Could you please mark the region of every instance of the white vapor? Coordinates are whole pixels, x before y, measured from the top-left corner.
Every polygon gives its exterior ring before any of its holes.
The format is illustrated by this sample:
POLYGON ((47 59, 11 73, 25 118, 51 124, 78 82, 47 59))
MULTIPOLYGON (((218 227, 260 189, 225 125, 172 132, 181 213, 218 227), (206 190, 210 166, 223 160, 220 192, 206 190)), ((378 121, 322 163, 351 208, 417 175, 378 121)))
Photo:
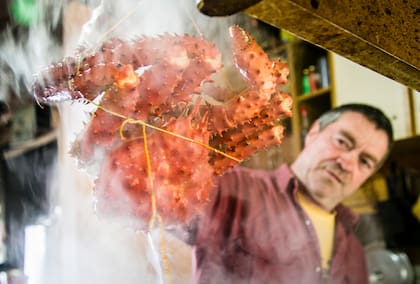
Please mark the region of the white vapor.
MULTIPOLYGON (((170 271, 169 275, 163 272, 159 239, 159 231, 148 234, 134 230, 128 221, 100 219, 95 213, 92 186, 92 177, 78 168, 76 162, 68 153, 71 144, 86 122, 89 106, 76 103, 63 103, 58 106, 60 117, 58 141, 59 149, 56 166, 50 183, 51 201, 53 211, 42 223, 46 229, 45 257, 42 271, 38 271, 37 278, 29 278, 29 284, 37 284, 146 283, 189 283, 191 270, 190 249, 185 243, 165 233, 170 271)), ((33 75, 66 56, 72 56, 79 47, 95 48, 108 38, 116 37, 128 40, 143 36, 157 35, 167 33, 201 35, 215 43, 223 53, 229 46, 227 35, 228 26, 235 22, 234 17, 218 18, 209 18, 199 13, 195 6, 195 0, 161 0, 55 1, 37 1, 42 19, 31 27, 24 39, 13 36, 10 30, 5 33, 0 47, 1 83, 6 82, 18 94, 24 93, 28 96, 33 75), (51 30, 57 27, 61 17, 63 26, 63 45, 51 36, 51 30)), ((0 100, 6 99, 7 91, 0 89, 0 100)))

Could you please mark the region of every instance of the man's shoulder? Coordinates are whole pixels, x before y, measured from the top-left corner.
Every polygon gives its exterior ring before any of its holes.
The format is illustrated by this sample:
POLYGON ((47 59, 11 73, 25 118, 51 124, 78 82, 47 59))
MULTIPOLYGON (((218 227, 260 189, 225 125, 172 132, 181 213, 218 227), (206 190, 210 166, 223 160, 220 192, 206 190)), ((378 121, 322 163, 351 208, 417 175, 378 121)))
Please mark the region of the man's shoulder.
POLYGON ((220 177, 217 183, 220 188, 229 192, 244 191, 257 191, 266 190, 270 191, 278 189, 283 192, 292 176, 290 169, 287 165, 283 165, 276 169, 269 171, 260 169, 256 169, 239 166, 229 169, 224 175, 220 177))
POLYGON ((352 209, 342 204, 339 204, 336 209, 337 215, 337 220, 341 222, 345 227, 348 231, 353 231, 359 220, 359 216, 355 213, 354 213, 352 209))

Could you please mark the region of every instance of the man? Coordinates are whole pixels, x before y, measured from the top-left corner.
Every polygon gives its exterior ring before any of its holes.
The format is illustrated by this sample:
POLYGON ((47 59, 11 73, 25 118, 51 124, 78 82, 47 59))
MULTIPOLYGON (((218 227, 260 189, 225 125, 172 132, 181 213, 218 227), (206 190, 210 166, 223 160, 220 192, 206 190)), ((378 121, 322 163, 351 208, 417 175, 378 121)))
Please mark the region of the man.
POLYGON ((272 172, 268 172, 237 167, 229 171, 218 180, 217 189, 207 212, 200 218, 194 244, 193 267, 193 280, 198 283, 301 283, 305 284, 322 283, 368 283, 368 274, 363 250, 353 232, 355 217, 340 202, 354 192, 373 174, 378 170, 386 158, 393 143, 393 136, 391 124, 381 111, 370 106, 358 104, 350 104, 333 109, 318 119, 311 128, 305 140, 304 149, 290 166, 284 165, 272 172))

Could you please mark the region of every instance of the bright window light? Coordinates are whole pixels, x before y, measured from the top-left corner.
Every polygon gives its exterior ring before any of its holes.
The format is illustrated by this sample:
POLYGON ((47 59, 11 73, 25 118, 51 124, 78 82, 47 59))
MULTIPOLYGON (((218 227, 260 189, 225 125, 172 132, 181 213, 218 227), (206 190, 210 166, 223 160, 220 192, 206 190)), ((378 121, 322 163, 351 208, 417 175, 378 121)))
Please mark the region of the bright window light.
POLYGON ((46 227, 43 225, 30 225, 25 228, 25 249, 24 268, 24 272, 28 279, 27 284, 41 284, 42 272, 44 261, 46 246, 46 227))

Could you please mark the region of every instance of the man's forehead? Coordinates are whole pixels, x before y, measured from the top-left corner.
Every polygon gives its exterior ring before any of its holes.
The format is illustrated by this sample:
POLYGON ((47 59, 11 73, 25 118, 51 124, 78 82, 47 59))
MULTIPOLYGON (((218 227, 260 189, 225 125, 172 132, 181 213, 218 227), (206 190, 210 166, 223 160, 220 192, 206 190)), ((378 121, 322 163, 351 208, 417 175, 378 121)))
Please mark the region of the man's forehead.
POLYGON ((341 125, 349 129, 356 129, 360 132, 361 131, 369 131, 373 128, 375 129, 377 128, 374 122, 370 121, 367 117, 360 113, 351 111, 348 111, 343 113, 339 116, 335 122, 337 125, 341 125))

